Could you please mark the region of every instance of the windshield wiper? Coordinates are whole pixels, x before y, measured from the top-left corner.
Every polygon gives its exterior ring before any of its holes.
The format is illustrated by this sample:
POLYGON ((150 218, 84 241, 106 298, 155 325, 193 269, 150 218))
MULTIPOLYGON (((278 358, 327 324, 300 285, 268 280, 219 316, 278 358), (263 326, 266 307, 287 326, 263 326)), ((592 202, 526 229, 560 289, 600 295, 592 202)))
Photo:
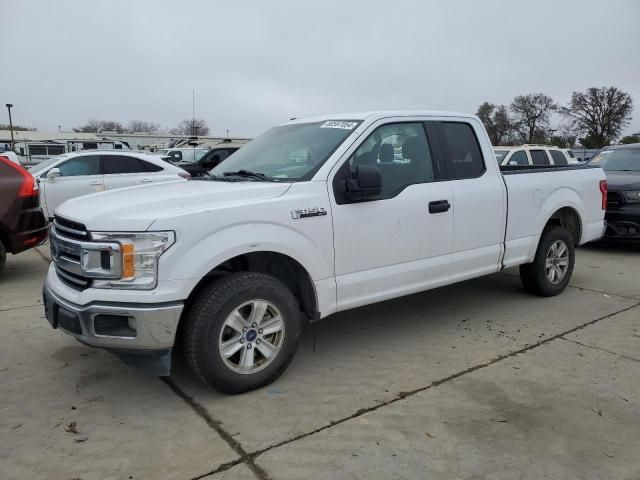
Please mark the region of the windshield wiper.
POLYGON ((249 171, 249 170, 242 169, 237 171, 233 171, 223 172, 224 176, 228 177, 231 176, 236 176, 243 177, 265 181, 274 181, 274 179, 262 173, 249 171))

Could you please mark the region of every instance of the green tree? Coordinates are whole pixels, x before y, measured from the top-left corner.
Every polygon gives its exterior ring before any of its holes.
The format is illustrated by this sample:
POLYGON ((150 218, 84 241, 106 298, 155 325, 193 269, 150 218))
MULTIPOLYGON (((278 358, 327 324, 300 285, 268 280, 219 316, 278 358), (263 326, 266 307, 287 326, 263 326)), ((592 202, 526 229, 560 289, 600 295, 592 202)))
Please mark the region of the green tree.
MULTIPOLYGON (((38 129, 29 127, 18 125, 13 125, 12 127, 14 131, 35 131, 38 129)), ((0 124, 0 130, 8 130, 10 129, 10 125, 6 124, 0 124)))
POLYGON ((622 137, 621 142, 623 144, 627 144, 640 143, 640 135, 629 135, 631 136, 626 136, 622 137))
POLYGON ((586 148, 600 148, 608 145, 619 135, 623 128, 630 123, 633 104, 630 94, 615 87, 604 87, 598 88, 592 87, 583 92, 573 91, 569 104, 561 109, 561 113, 570 119, 576 130, 585 135, 580 141, 586 148))

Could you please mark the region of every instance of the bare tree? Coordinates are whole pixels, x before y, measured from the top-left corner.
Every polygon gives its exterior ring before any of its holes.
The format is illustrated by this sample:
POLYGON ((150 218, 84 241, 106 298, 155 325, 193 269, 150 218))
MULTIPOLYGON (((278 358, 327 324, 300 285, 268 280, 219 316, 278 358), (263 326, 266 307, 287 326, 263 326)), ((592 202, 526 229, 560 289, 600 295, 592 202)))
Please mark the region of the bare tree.
POLYGON ((516 96, 510 106, 510 109, 514 117, 514 127, 525 143, 533 143, 537 141, 544 141, 549 125, 549 117, 551 113, 557 109, 557 105, 552 98, 542 93, 529 94, 516 96))
POLYGON ((508 140, 509 136, 513 129, 512 121, 507 107, 503 105, 497 106, 488 102, 484 102, 478 109, 476 114, 482 121, 488 133, 493 145, 499 145, 508 140))
POLYGON ((155 134, 159 133, 161 129, 160 124, 153 122, 144 121, 138 120, 132 120, 129 124, 127 128, 128 133, 140 133, 155 134))
POLYGON ((633 105, 631 95, 615 87, 606 87, 598 88, 592 87, 583 92, 574 91, 568 106, 561 109, 561 113, 570 118, 574 128, 586 136, 579 141, 588 148, 600 148, 610 144, 630 122, 633 105))
POLYGON ((176 135, 204 136, 209 134, 209 128, 205 120, 201 119, 185 119, 176 127, 170 131, 171 134, 176 135))
POLYGON ((126 130, 120 122, 91 119, 84 125, 79 127, 73 128, 74 132, 90 133, 111 132, 121 133, 125 133, 126 130))

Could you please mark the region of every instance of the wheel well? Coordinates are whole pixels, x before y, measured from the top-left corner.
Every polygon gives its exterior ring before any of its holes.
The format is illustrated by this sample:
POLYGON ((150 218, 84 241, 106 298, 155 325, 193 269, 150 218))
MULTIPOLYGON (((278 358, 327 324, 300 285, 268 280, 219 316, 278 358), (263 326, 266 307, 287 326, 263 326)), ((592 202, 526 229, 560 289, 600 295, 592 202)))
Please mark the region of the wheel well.
POLYGON ((289 256, 275 252, 252 252, 231 258, 213 269, 202 279, 190 294, 189 299, 194 296, 204 287, 221 276, 235 272, 255 272, 267 274, 279 280, 289 288, 298 301, 302 312, 312 321, 317 320, 319 315, 315 290, 311 277, 301 264, 289 256))
POLYGON ((578 245, 580 241, 582 233, 582 226, 580 217, 577 211, 570 207, 563 207, 554 213, 550 218, 545 227, 546 228, 551 225, 556 225, 561 226, 567 230, 572 236, 574 240, 574 244, 578 245))

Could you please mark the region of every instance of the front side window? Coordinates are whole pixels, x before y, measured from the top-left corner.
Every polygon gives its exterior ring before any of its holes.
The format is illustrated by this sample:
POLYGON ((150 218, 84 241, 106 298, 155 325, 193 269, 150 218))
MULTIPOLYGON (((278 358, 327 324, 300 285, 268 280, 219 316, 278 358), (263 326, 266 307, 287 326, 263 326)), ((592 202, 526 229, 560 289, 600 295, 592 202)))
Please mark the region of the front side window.
POLYGON ((462 122, 441 122, 445 145, 444 146, 447 152, 445 156, 445 166, 448 178, 453 179, 475 178, 481 175, 485 170, 484 160, 475 134, 470 124, 462 122))
POLYGON ((521 150, 514 152, 509 160, 509 165, 520 165, 524 166, 529 165, 529 163, 527 155, 525 151, 521 150))
POLYGON ((95 155, 87 155, 73 158, 56 166, 60 171, 60 175, 63 177, 77 176, 94 175, 100 175, 99 157, 95 155))
POLYGON ((216 176, 222 176, 226 173, 237 172, 243 170, 262 174, 274 181, 298 181, 309 180, 313 176, 329 157, 359 125, 360 121, 342 120, 331 120, 322 122, 290 124, 272 128, 259 136, 214 168, 210 173, 216 176), (294 155, 306 149, 308 155, 302 160, 294 155))
POLYGON ((550 150, 550 153, 555 165, 568 165, 568 162, 566 158, 562 152, 558 150, 550 150))
POLYGON ((359 165, 371 165, 379 168, 382 174, 382 190, 379 198, 389 198, 396 195, 409 185, 432 181, 435 177, 431 153, 422 123, 406 123, 390 124, 379 127, 365 140, 349 159, 350 170, 353 175, 359 165))
POLYGON ((531 150, 530 153, 532 160, 533 165, 550 165, 550 162, 546 153, 544 150, 531 150))

